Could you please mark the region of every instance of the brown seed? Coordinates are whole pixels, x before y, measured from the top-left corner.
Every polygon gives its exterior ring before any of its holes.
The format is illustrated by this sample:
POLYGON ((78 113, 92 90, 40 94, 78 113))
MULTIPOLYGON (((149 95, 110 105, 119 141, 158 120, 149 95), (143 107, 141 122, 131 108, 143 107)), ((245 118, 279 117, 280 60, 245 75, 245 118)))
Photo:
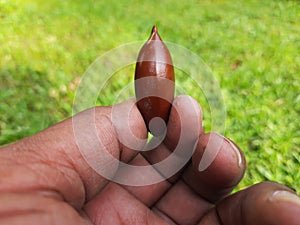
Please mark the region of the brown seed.
POLYGON ((149 123, 153 118, 158 117, 162 119, 166 123, 167 123, 172 102, 174 98, 175 83, 174 70, 170 53, 166 45, 162 41, 158 33, 156 25, 152 29, 151 35, 148 41, 144 44, 139 53, 135 70, 135 89, 137 101, 137 105, 145 121, 148 130, 155 136, 159 135, 160 131, 160 127, 156 127, 155 123, 151 125, 149 130, 149 123))

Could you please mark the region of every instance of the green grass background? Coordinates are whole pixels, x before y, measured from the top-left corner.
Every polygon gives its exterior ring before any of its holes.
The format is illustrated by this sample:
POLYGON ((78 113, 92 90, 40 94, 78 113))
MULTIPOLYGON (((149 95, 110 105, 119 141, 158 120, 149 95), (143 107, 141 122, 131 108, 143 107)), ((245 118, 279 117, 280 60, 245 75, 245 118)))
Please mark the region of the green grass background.
MULTIPOLYGON (((235 141, 245 153, 248 164, 248 169, 238 189, 263 180, 271 180, 280 182, 294 188, 300 195, 300 21, 300 1, 261 1, 223 1, 219 0, 187 1, 156 0, 143 2, 135 0, 124 1, 58 0, 41 1, 19 0, 0 0, 0 146, 35 133, 63 119, 72 115, 72 105, 77 83, 90 64, 99 56, 111 49, 130 42, 145 40, 148 36, 153 23, 157 25, 164 40, 184 46, 201 57, 211 69, 214 76, 220 82, 227 110, 226 125, 226 135, 235 141)), ((100 96, 99 102, 104 105, 113 105, 114 94, 124 85, 133 79, 131 73, 126 71, 107 86, 105 96, 100 96)), ((192 82, 179 82, 193 97, 199 90, 194 90, 192 82)), ((209 110, 203 101, 204 114, 209 115, 209 110)))

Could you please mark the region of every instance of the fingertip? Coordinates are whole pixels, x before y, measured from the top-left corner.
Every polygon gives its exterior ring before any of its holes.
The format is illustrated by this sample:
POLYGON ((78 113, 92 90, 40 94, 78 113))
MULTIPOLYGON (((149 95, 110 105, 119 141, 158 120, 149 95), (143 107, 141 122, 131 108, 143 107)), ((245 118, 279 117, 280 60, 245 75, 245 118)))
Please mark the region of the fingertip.
POLYGON ((275 224, 277 223, 280 224, 284 224, 288 220, 290 225, 299 225, 300 223, 300 197, 290 190, 277 190, 272 193, 270 197, 271 211, 269 219, 275 224), (274 212, 279 211, 277 212, 278 218, 275 218, 271 216, 272 212, 272 208, 274 212))
POLYGON ((299 225, 300 220, 299 218, 300 208, 299 197, 288 188, 286 186, 273 182, 262 182, 254 185, 246 189, 229 196, 218 203, 217 209, 220 220, 225 224, 247 224, 251 225, 262 224, 267 224, 282 225, 280 224, 299 225), (235 216, 234 216, 228 212, 237 212, 235 216))
POLYGON ((125 103, 132 106, 130 113, 129 119, 130 123, 130 129, 134 136, 141 139, 146 139, 147 137, 147 128, 143 118, 137 106, 133 101, 135 100, 129 100, 125 103))
POLYGON ((238 184, 242 177, 244 173, 245 169, 245 159, 243 154, 237 146, 232 142, 228 139, 216 133, 209 133, 201 136, 199 140, 198 145, 192 160, 194 170, 198 172, 200 180, 201 178, 205 184, 214 188, 233 187, 238 184))
POLYGON ((173 109, 177 110, 181 112, 185 112, 188 116, 188 114, 191 114, 191 116, 197 116, 201 121, 202 123, 202 110, 199 104, 195 99, 188 95, 178 95, 174 100, 172 104, 172 109, 175 108, 173 109))
POLYGON ((229 140, 216 133, 208 133, 200 136, 196 149, 192 158, 192 164, 185 172, 183 176, 185 180, 193 189, 210 202, 216 202, 228 195, 243 177, 245 169, 245 162, 243 154, 238 150, 236 148, 229 140))
POLYGON ((128 160, 130 156, 135 155, 133 153, 142 149, 147 141, 147 129, 144 121, 142 116, 135 103, 135 99, 131 99, 115 105, 112 107, 111 116, 113 125, 116 132, 118 141, 122 149, 122 160, 128 160), (134 152, 131 151, 134 150, 134 152))
POLYGON ((173 101, 171 110, 167 127, 167 131, 166 138, 164 142, 171 149, 175 149, 178 142, 182 134, 183 130, 188 131, 189 133, 189 138, 197 138, 203 133, 202 120, 202 110, 200 106, 197 101, 190 96, 186 95, 179 95, 173 101))

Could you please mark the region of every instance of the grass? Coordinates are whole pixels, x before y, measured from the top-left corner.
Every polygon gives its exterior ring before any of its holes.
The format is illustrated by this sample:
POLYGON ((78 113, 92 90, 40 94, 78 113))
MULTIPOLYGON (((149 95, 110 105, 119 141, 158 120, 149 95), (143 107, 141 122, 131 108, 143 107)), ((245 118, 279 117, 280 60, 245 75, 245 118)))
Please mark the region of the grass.
MULTIPOLYGON (((245 153, 248 163, 248 169, 238 189, 263 180, 274 180, 290 186, 300 194, 300 56, 299 52, 300 46, 300 5, 299 1, 265 1, 253 0, 236 2, 227 0, 184 1, 156 0, 141 4, 138 0, 122 1, 94 1, 72 0, 60 1, 0 0, 0 122, 0 146, 35 133, 71 115, 76 84, 91 63, 99 56, 111 49, 130 42, 145 40, 153 24, 157 25, 164 40, 184 46, 201 57, 210 68, 216 79, 220 82, 227 110, 226 125, 226 135, 238 143, 245 153)), ((99 97, 99 103, 106 105, 113 104, 115 93, 132 79, 131 69, 126 68, 124 74, 120 71, 116 79, 108 85, 105 93, 99 97)), ((195 89, 193 83, 179 79, 179 84, 183 87, 203 105, 205 115, 209 115, 207 104, 198 96, 199 90, 195 89)))

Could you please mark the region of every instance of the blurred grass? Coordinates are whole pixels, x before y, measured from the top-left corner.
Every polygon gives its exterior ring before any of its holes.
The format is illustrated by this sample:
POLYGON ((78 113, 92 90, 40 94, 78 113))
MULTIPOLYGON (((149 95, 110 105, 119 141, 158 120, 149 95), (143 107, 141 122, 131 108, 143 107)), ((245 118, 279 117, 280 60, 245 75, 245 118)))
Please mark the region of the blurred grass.
MULTIPOLYGON (((0 0, 0 128, 0 146, 35 133, 71 115, 74 95, 78 81, 90 64, 99 56, 109 50, 125 43, 144 40, 148 37, 152 25, 156 23, 164 40, 184 46, 203 58, 221 84, 227 109, 226 128, 226 135, 238 143, 245 153, 248 163, 248 169, 239 188, 264 180, 274 180, 292 187, 300 194, 300 42, 300 1, 232 1, 211 0, 199 1, 185 1, 157 0, 141 3, 137 0, 121 1, 94 1, 72 0, 60 1, 0 0)), ((108 85, 106 91, 98 100, 104 105, 114 104, 115 92, 132 79, 131 68, 127 69, 108 85)), ((203 104, 204 116, 210 112, 199 95, 200 90, 195 89, 193 83, 182 81, 181 85, 203 104)))

